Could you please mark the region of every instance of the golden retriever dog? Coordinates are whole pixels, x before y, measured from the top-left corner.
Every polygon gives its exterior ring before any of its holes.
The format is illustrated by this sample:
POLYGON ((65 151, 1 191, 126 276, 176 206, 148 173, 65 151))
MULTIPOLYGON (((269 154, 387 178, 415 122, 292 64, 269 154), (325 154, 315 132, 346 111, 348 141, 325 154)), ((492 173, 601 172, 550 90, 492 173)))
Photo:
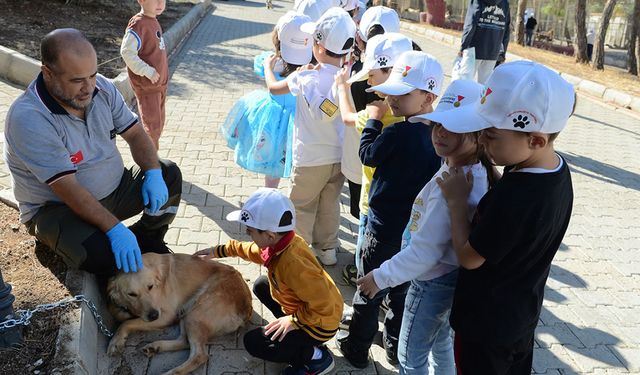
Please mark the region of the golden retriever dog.
POLYGON ((109 343, 108 354, 113 355, 122 352, 127 338, 131 332, 158 330, 180 321, 180 336, 174 340, 158 340, 141 348, 149 356, 165 351, 174 351, 190 348, 189 358, 180 366, 169 371, 164 374, 187 374, 207 362, 208 358, 206 344, 210 338, 234 332, 248 321, 252 315, 251 293, 241 274, 233 267, 211 260, 203 260, 198 257, 185 254, 166 254, 146 253, 142 256, 144 267, 136 273, 121 273, 111 278, 108 283, 107 291, 111 312, 117 320, 124 320, 109 343))

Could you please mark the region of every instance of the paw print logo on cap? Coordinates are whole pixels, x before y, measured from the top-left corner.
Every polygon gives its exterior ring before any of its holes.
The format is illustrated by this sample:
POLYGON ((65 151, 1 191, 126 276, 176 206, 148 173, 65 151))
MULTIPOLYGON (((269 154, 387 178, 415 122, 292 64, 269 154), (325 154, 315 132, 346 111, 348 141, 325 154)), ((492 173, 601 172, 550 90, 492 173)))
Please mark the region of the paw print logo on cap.
POLYGON ((245 211, 244 211, 241 213, 240 220, 246 223, 248 220, 249 222, 250 217, 249 213, 245 211))
POLYGON ((432 78, 430 78, 427 82, 427 86, 429 90, 433 90, 434 89, 436 85, 436 81, 432 78))
POLYGON ((528 124, 529 126, 530 122, 528 116, 524 115, 518 115, 518 116, 512 119, 515 128, 519 128, 524 129, 528 124))
POLYGON ((319 31, 317 31, 315 35, 315 39, 318 41, 322 41, 323 39, 323 34, 319 31))
POLYGON ((379 56, 377 60, 377 64, 381 67, 386 67, 388 63, 388 60, 386 56, 379 56))

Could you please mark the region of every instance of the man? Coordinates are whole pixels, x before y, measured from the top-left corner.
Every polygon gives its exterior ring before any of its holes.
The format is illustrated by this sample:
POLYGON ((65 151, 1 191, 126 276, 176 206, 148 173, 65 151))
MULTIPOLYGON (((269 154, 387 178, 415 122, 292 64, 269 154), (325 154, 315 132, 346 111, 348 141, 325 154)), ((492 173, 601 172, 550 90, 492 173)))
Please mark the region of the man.
POLYGON ((475 67, 478 83, 484 84, 496 65, 497 60, 503 61, 508 47, 510 32, 510 21, 509 4, 507 0, 471 0, 465 18, 462 39, 461 48, 458 56, 462 56, 464 50, 471 47, 475 47, 475 67))
POLYGON ((537 21, 534 16, 534 13, 530 13, 532 14, 527 18, 525 26, 526 38, 525 45, 528 46, 533 46, 533 36, 535 29, 537 25, 537 21))
POLYGON ((141 251, 169 252, 162 239, 177 210, 181 192, 181 172, 173 162, 159 160, 154 145, 139 123, 137 116, 128 109, 122 97, 111 82, 97 73, 97 58, 94 48, 80 31, 73 29, 57 29, 45 36, 41 43, 42 68, 39 75, 10 107, 5 124, 5 160, 12 176, 14 194, 19 203, 20 219, 32 235, 59 254, 70 268, 81 269, 99 275, 113 275, 117 269, 134 272, 142 268, 141 251), (118 133, 128 144, 136 166, 126 170, 115 142, 118 133), (120 222, 144 210, 142 218, 129 229, 120 222))

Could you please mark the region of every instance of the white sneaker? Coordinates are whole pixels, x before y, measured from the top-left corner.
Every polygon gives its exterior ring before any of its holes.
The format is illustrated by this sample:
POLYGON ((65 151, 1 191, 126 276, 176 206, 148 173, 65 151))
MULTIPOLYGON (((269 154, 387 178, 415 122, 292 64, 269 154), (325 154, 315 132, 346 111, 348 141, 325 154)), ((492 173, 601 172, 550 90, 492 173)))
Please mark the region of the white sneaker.
POLYGON ((332 249, 328 249, 316 250, 316 254, 319 260, 323 265, 328 266, 335 265, 337 262, 336 249, 334 248, 330 248, 332 249))

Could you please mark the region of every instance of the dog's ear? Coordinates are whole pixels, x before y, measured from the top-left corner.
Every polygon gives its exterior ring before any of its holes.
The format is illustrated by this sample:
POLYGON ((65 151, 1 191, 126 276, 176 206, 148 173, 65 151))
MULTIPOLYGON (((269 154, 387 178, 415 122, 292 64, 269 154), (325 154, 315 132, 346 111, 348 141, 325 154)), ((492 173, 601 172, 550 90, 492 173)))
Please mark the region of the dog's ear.
POLYGON ((168 256, 162 256, 161 259, 162 261, 157 264, 155 268, 155 279, 158 285, 164 285, 168 276, 170 275, 171 271, 171 261, 172 259, 168 256))

